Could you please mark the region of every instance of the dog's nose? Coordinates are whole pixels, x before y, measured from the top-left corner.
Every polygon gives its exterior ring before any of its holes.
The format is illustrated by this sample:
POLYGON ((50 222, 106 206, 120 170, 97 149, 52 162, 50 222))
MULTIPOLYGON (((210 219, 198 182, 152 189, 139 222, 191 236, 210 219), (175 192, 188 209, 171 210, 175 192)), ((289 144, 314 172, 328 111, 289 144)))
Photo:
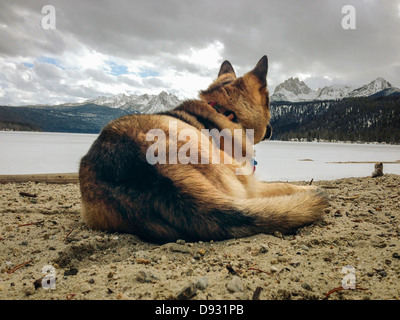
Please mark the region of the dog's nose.
POLYGON ((269 140, 271 138, 272 134, 272 126, 269 124, 268 123, 266 133, 263 139, 264 140, 269 140))

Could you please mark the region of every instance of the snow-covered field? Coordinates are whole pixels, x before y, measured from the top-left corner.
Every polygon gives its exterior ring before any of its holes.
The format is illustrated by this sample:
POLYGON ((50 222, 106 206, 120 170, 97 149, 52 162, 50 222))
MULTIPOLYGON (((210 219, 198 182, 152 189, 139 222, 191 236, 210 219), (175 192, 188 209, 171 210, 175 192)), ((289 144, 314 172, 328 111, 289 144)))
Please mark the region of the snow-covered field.
MULTIPOLYGON (((335 143, 298 142, 268 141, 255 145, 257 163, 256 174, 260 179, 270 181, 290 181, 329 180, 347 177, 356 177, 369 176, 374 168, 374 162, 394 162, 400 160, 400 146, 388 145, 362 144, 335 143), (336 162, 362 162, 360 163, 334 163, 336 162)), ((98 135, 92 134, 21 132, 0 132, 0 174, 27 174, 50 173, 64 173, 77 172, 80 159, 86 153, 98 135)), ((384 173, 400 174, 400 163, 384 163, 384 173)))

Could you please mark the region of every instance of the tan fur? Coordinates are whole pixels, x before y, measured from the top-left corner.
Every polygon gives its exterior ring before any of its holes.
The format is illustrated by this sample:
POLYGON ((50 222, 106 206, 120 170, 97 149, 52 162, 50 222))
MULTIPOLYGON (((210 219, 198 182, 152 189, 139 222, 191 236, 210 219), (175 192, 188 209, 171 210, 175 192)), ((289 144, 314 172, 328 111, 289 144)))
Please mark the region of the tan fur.
POLYGON ((146 240, 157 242, 173 241, 180 238, 195 241, 247 236, 258 233, 275 231, 288 232, 319 219, 327 202, 325 196, 314 187, 258 181, 253 175, 237 175, 238 171, 252 170, 248 164, 239 162, 227 151, 228 145, 224 144, 217 148, 212 138, 202 133, 201 129, 229 129, 232 135, 235 129, 242 129, 242 139, 240 147, 245 154, 246 138, 245 129, 254 129, 254 143, 260 142, 266 134, 270 118, 268 91, 266 87, 266 78, 268 63, 265 55, 255 68, 238 79, 229 62, 224 62, 217 79, 208 89, 200 92, 200 100, 187 100, 172 111, 153 115, 130 115, 112 121, 104 128, 86 156, 82 159, 80 169, 80 184, 83 205, 82 216, 86 223, 92 228, 134 233, 146 240), (191 146, 198 150, 198 164, 149 164, 145 157, 147 149, 155 142, 146 140, 146 134, 152 129, 162 129, 166 134, 167 151, 172 139, 187 129, 195 133, 195 140, 178 141, 178 149, 191 146), (237 123, 231 120, 211 107, 209 102, 216 102, 236 115, 237 123), (220 154, 221 164, 213 164, 213 153, 220 154), (169 132, 171 120, 177 124, 177 133, 169 132), (201 157, 208 159, 210 164, 201 163, 201 157), (224 160, 230 160, 231 164, 225 164, 224 160))

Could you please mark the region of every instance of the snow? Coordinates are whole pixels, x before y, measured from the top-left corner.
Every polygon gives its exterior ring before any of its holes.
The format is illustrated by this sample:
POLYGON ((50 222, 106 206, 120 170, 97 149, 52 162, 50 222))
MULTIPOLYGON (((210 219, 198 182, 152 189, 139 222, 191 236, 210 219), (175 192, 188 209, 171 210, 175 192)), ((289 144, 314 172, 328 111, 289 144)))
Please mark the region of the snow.
POLYGON ((335 84, 330 86, 327 86, 319 90, 312 90, 303 82, 297 79, 290 78, 276 87, 274 93, 271 97, 271 101, 287 101, 294 102, 318 100, 333 100, 354 97, 367 97, 372 95, 385 89, 393 88, 395 91, 400 89, 395 88, 383 78, 379 77, 368 84, 360 87, 357 87, 353 85, 339 85, 335 84))
POLYGON ((167 93, 163 90, 160 94, 156 95, 143 94, 141 95, 127 95, 122 93, 117 95, 108 97, 102 96, 92 100, 88 100, 79 104, 95 104, 105 106, 112 108, 120 108, 124 110, 129 110, 136 111, 140 113, 153 113, 157 112, 171 110, 182 102, 174 95, 167 93))
MULTIPOLYGON (((310 142, 295 142, 265 141, 255 146, 257 165, 256 174, 261 180, 272 181, 292 181, 329 180, 347 177, 353 177, 370 176, 373 170, 374 164, 338 164, 329 162, 364 161, 395 161, 400 159, 400 146, 371 144, 322 143, 310 142), (313 161, 299 161, 309 158, 313 161)), ((70 173, 78 171, 80 159, 86 154, 97 135, 90 134, 21 132, 0 132, 0 174, 70 173)), ((384 173, 391 173, 400 174, 400 164, 384 164, 384 173)))

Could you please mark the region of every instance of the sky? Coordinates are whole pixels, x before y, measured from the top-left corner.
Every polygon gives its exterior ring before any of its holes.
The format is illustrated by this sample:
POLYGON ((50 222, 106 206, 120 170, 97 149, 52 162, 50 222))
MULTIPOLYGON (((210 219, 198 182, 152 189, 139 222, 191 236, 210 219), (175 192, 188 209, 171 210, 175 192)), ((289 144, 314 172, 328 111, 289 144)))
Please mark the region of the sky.
POLYGON ((263 55, 267 55, 269 61, 268 84, 271 94, 277 85, 290 77, 298 77, 313 89, 334 84, 364 85, 379 77, 383 77, 395 86, 400 87, 400 0, 170 0, 58 0, 0 0, 0 105, 56 104, 70 102, 80 102, 98 97, 120 94, 157 94, 164 91, 177 95, 180 99, 197 98, 199 91, 206 88, 216 78, 222 61, 230 60, 238 77, 251 70, 263 55), (342 11, 345 5, 351 5, 355 11, 342 11))

